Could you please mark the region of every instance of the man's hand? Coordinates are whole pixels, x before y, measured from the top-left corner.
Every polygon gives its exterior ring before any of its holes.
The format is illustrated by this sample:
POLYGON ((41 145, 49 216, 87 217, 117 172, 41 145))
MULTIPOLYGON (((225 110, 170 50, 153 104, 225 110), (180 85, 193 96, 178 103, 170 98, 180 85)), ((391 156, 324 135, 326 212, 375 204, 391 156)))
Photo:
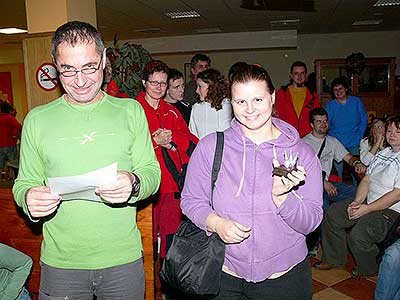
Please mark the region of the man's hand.
POLYGON ((352 207, 352 208, 350 211, 349 218, 350 220, 354 220, 359 218, 369 213, 370 212, 368 204, 361 204, 356 207, 352 207))
POLYGON ((132 186, 135 180, 135 178, 133 174, 129 172, 125 171, 118 171, 117 177, 117 181, 109 184, 98 187, 95 191, 101 198, 110 203, 123 203, 127 201, 131 195, 132 191, 132 186))
POLYGON ((348 217, 351 221, 353 215, 358 209, 360 206, 360 204, 358 202, 354 201, 350 203, 347 209, 348 217))
POLYGON ((51 192, 49 187, 45 186, 37 186, 39 187, 34 187, 28 190, 26 194, 25 200, 29 211, 32 217, 37 218, 47 216, 51 214, 56 211, 61 200, 61 198, 59 194, 51 192))
POLYGON ((331 182, 324 180, 324 188, 326 192, 327 192, 329 196, 336 196, 337 194, 337 189, 331 182))

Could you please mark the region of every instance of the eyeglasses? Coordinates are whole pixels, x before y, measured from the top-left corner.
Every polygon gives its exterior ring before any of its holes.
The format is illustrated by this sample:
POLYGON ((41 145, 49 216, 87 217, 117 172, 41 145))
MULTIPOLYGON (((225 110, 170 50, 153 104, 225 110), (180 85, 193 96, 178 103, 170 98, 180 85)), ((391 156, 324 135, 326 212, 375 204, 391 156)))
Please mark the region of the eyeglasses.
POLYGON ((149 81, 150 85, 154 86, 158 86, 165 87, 167 86, 167 82, 151 81, 149 79, 148 83, 149 81))
POLYGON ((58 73, 63 76, 66 77, 72 77, 76 76, 78 72, 80 72, 85 75, 88 75, 93 74, 99 70, 101 66, 103 58, 103 55, 101 55, 101 58, 99 63, 97 67, 85 67, 80 70, 68 70, 60 72, 60 70, 58 73))
POLYGON ((180 84, 182 85, 172 86, 171 88, 176 90, 181 89, 185 89, 185 84, 180 84))

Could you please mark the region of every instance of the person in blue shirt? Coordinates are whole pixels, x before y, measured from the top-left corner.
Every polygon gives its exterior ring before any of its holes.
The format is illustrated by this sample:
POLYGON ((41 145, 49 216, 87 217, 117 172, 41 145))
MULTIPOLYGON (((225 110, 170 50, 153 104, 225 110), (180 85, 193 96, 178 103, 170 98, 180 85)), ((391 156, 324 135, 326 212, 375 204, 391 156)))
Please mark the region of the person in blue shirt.
MULTIPOLYGON (((340 77, 334 79, 331 84, 331 93, 334 98, 327 103, 326 110, 328 112, 329 126, 329 135, 334 137, 339 140, 352 155, 359 155, 359 146, 367 126, 368 118, 364 105, 360 98, 349 95, 349 89, 346 77, 340 77)), ((343 162, 339 163, 334 163, 336 169, 339 176, 342 178, 343 170, 343 162)), ((355 179, 353 176, 353 185, 357 184, 355 179)))

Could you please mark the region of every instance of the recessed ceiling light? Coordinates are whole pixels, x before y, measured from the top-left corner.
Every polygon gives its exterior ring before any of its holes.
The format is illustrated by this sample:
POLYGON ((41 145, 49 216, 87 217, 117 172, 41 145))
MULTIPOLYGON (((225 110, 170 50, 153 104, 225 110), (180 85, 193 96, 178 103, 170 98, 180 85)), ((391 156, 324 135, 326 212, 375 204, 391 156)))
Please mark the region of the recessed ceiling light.
POLYGON ((216 28, 208 28, 196 29, 195 32, 198 33, 214 33, 221 32, 223 31, 219 28, 215 27, 216 28))
POLYGON ((163 14, 165 15, 172 19, 187 18, 193 18, 200 17, 200 15, 198 12, 194 11, 178 11, 174 12, 167 12, 163 14))
POLYGON ((290 26, 297 25, 300 23, 300 19, 285 19, 283 20, 274 20, 270 21, 270 25, 273 26, 287 26, 292 25, 290 26))
POLYGON ((0 33, 7 34, 14 34, 27 33, 28 31, 23 29, 15 28, 1 28, 0 31, 0 33))
POLYGON ((140 29, 134 30, 134 32, 149 33, 156 33, 161 32, 161 29, 159 28, 143 28, 145 29, 140 29))
POLYGON ((357 26, 372 25, 380 25, 378 24, 382 23, 382 19, 378 19, 380 20, 368 20, 360 21, 356 21, 352 23, 353 26, 357 26))
POLYGON ((379 7, 382 6, 393 6, 400 5, 400 0, 378 0, 373 6, 379 7))

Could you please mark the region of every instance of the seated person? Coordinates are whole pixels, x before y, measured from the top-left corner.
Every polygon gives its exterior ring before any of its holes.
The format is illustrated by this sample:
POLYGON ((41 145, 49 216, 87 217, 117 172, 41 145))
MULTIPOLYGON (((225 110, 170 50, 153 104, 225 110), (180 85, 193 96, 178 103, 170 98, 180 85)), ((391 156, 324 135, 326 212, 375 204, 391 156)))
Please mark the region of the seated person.
POLYGON ((397 274, 400 274, 400 238, 396 242, 386 249, 386 250, 381 263, 379 269, 378 279, 375 292, 375 300, 400 300, 400 281, 397 274))
POLYGON ((4 244, 0 243, 0 299, 8 300, 12 300, 16 299, 21 300, 26 300, 30 299, 29 294, 24 287, 26 280, 30 273, 32 266, 32 259, 28 256, 21 252, 15 249, 4 244))
POLYGON ((303 138, 303 140, 310 145, 318 156, 320 160, 323 173, 324 192, 323 195, 323 208, 327 210, 330 202, 336 202, 348 199, 354 199, 356 191, 356 186, 351 185, 340 182, 333 182, 329 181, 329 176, 331 172, 333 160, 337 162, 344 161, 354 168, 355 172, 360 173, 364 173, 366 169, 365 167, 358 158, 350 154, 342 144, 334 137, 327 135, 328 129, 329 129, 327 112, 322 108, 314 108, 310 113, 310 124, 313 131, 303 138))
POLYGON ((390 146, 379 152, 372 161, 358 187, 355 200, 347 200, 335 203, 326 210, 325 217, 322 223, 322 242, 323 252, 322 261, 314 266, 320 269, 326 270, 345 265, 348 257, 348 246, 353 255, 356 266, 352 271, 352 276, 368 276, 375 275, 378 270, 378 265, 376 260, 379 250, 376 244, 384 240, 388 231, 400 214, 400 117, 392 117, 386 121, 386 140, 390 146))
POLYGON ((382 150, 387 147, 387 143, 385 137, 385 122, 383 118, 373 118, 371 122, 370 133, 369 131, 369 136, 361 140, 360 145, 360 159, 362 163, 368 166, 373 159, 377 152, 382 150))

